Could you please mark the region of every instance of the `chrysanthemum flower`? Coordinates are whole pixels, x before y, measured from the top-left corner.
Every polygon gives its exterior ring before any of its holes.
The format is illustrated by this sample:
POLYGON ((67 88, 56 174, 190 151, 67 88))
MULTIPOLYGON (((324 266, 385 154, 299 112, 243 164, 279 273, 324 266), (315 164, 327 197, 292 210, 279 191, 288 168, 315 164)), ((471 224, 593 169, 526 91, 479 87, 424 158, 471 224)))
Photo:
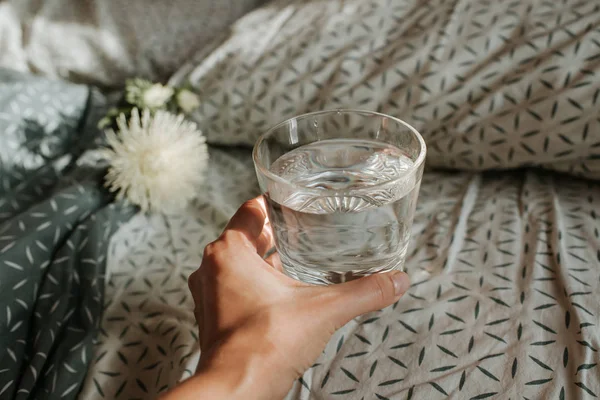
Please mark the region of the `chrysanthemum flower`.
POLYGON ((208 161, 208 154, 205 138, 193 122, 186 121, 182 115, 177 116, 162 110, 156 111, 153 117, 148 109, 144 110, 141 117, 137 108, 133 108, 128 124, 125 114, 121 114, 117 120, 118 132, 109 129, 106 133, 109 147, 103 152, 110 165, 106 178, 106 185, 111 192, 116 192, 119 199, 125 198, 145 211, 173 211, 185 207, 195 196, 204 177, 203 173, 208 161))

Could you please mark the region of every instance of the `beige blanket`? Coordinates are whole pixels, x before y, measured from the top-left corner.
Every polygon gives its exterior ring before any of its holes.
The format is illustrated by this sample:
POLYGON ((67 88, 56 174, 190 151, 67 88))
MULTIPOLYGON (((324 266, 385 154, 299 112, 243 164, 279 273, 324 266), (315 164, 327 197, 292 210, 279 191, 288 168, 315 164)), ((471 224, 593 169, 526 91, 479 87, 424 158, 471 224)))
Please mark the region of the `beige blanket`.
MULTIPOLYGON (((288 399, 432 399, 585 399, 600 396, 599 337, 600 294, 600 184, 533 170, 510 173, 424 173, 407 266, 414 286, 395 306, 353 321, 336 334, 318 363, 305 374, 290 394, 288 399)), ((108 263, 107 302, 96 360, 81 398, 154 398, 156 394, 191 374, 198 355, 191 299, 185 277, 199 265, 204 245, 215 238, 240 203, 258 192, 249 152, 213 149, 209 178, 210 186, 200 200, 184 214, 164 217, 135 217, 113 237, 108 263)))

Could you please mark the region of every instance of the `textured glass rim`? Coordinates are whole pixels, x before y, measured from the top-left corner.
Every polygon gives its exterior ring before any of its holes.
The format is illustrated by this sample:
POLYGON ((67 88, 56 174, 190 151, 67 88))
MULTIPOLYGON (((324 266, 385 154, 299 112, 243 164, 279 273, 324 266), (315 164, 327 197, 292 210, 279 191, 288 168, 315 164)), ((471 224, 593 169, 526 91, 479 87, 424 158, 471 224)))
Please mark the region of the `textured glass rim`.
POLYGON ((426 156, 426 145, 424 139, 416 129, 406 122, 398 118, 385 114, 368 110, 354 109, 334 109, 307 113, 286 119, 272 127, 259 137, 254 146, 252 154, 252 158, 256 169, 267 178, 276 182, 284 184, 289 186, 301 188, 306 191, 308 188, 293 183, 273 173, 263 164, 258 155, 258 149, 265 140, 276 132, 280 128, 288 124, 292 121, 296 121, 329 114, 362 114, 368 116, 373 116, 383 118, 388 118, 407 128, 417 139, 420 145, 420 151, 412 167, 407 170, 405 174, 396 178, 370 186, 358 189, 346 189, 342 190, 322 189, 317 190, 319 194, 336 194, 348 192, 353 193, 389 185, 405 180, 416 172, 420 168, 424 161, 426 156))

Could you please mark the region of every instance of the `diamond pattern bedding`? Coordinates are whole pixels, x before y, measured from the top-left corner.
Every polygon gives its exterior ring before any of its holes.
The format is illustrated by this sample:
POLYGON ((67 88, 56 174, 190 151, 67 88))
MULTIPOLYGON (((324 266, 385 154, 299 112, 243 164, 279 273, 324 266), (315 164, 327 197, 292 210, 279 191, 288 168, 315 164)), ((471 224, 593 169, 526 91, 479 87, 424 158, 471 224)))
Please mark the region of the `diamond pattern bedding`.
POLYGON ((120 223, 131 216, 130 209, 113 203, 100 184, 104 166, 94 160, 92 148, 98 145, 97 132, 89 122, 105 107, 105 99, 96 91, 86 87, 22 74, 0 68, 0 398, 17 400, 34 399, 76 399, 85 377, 93 352, 104 301, 104 276, 106 255, 110 238, 120 223))
MULTIPOLYGON (((319 361, 297 382, 288 399, 487 399, 530 398, 585 399, 600 396, 600 339, 598 327, 600 280, 600 184, 535 170, 525 170, 512 173, 445 173, 428 171, 424 175, 407 266, 414 285, 396 305, 353 321, 335 335, 319 361)), ((213 148, 207 188, 199 200, 183 214, 151 217, 137 215, 112 238, 108 258, 108 277, 105 311, 98 348, 81 399, 153 398, 161 391, 190 375, 199 357, 191 301, 185 278, 199 265, 204 245, 216 237, 239 204, 258 193, 249 151, 213 148)))
MULTIPOLYGON (((600 183, 535 169, 479 172, 472 171, 535 166, 595 178, 600 177, 600 80, 600 5, 592 1, 528 1, 448 0, 344 1, 278 0, 238 21, 228 41, 218 42, 180 71, 174 82, 190 81, 202 98, 202 107, 195 116, 213 143, 250 145, 265 128, 289 116, 316 109, 342 107, 371 108, 407 119, 424 133, 430 149, 429 166, 461 168, 468 172, 425 172, 407 264, 413 285, 405 297, 390 308, 354 320, 336 334, 319 360, 295 385, 287 399, 539 399, 583 399, 600 397, 600 232, 600 183)), ((135 215, 111 238, 106 259, 106 283, 101 291, 107 239, 126 214, 107 202, 96 179, 103 170, 92 152, 80 158, 78 152, 95 138, 88 107, 94 102, 89 88, 30 78, 0 85, 6 90, 0 115, 4 147, 0 146, 2 218, 15 219, 2 225, 0 252, 3 324, 7 341, 0 363, 0 397, 76 396, 88 363, 102 303, 104 309, 97 345, 80 399, 149 399, 191 375, 200 354, 186 277, 200 264, 203 246, 215 238, 241 202, 259 193, 248 149, 212 148, 206 189, 187 211, 173 215, 135 215), (51 290, 56 282, 71 285, 69 301, 57 300, 69 290, 51 290), (36 219, 65 214, 54 223, 36 225, 36 219), (58 227, 65 242, 46 235, 58 227), (59 196, 61 202, 43 201, 44 196, 59 196), (61 273, 77 278, 57 281, 61 273), (87 297, 77 294, 80 287, 89 292, 87 297), (47 181, 55 192, 36 182, 47 181)), ((90 78, 85 71, 68 67, 66 75, 106 83, 106 71, 90 78)), ((150 65, 149 75, 163 74, 150 65)))
POLYGON ((288 118, 310 111, 341 108, 355 108, 375 110, 404 119, 422 133, 428 145, 429 166, 472 170, 503 169, 534 165, 593 178, 600 179, 600 4, 596 1, 567 0, 563 1, 532 0, 518 1, 464 0, 348 0, 342 1, 278 0, 250 13, 234 24, 231 36, 216 45, 211 53, 200 53, 174 77, 173 82, 189 82, 200 96, 202 107, 193 115, 212 143, 250 145, 268 128, 288 118))

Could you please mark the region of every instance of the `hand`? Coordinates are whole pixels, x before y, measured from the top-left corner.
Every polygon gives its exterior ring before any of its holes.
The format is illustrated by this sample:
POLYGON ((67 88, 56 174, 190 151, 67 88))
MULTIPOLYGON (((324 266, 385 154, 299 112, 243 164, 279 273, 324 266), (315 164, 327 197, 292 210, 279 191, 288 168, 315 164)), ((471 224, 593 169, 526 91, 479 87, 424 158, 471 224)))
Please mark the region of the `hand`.
POLYGON ((407 274, 398 271, 373 275, 349 282, 331 286, 313 286, 292 279, 282 273, 277 253, 264 260, 263 256, 273 245, 272 231, 269 226, 263 198, 259 197, 245 203, 233 217, 220 237, 206 247, 201 267, 189 277, 189 286, 196 304, 195 315, 199 326, 201 354, 197 374, 170 393, 173 399, 197 398, 208 399, 282 399, 299 376, 316 361, 334 332, 356 316, 386 307, 399 299, 409 286, 407 274))

